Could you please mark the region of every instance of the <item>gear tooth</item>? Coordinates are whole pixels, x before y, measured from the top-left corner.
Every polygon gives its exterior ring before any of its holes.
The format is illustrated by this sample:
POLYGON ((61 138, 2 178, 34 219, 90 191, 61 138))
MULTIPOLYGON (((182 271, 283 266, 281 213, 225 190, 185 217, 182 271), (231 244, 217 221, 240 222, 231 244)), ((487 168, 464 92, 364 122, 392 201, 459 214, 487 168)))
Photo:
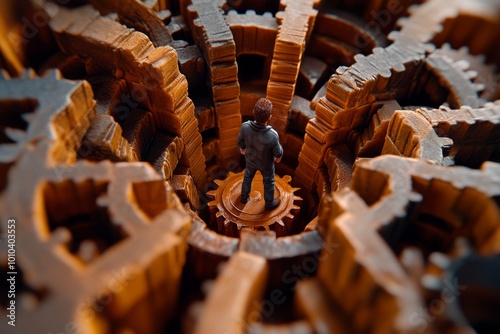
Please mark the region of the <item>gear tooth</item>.
POLYGON ((63 78, 62 74, 59 69, 55 69, 50 71, 49 71, 47 75, 47 78, 57 80, 61 80, 63 78))
POLYGON ((414 4, 414 5, 409 6, 408 9, 408 13, 411 14, 415 13, 415 12, 419 7, 419 6, 414 4))
POLYGON ((5 128, 5 133, 7 136, 8 137, 15 142, 20 142, 25 137, 26 133, 26 132, 19 129, 8 127, 5 128))
POLYGON ((485 84, 481 83, 476 83, 472 84, 475 90, 479 92, 485 90, 486 86, 485 84))
POLYGON ((72 241, 72 237, 71 233, 68 228, 64 227, 60 226, 62 227, 57 227, 50 236, 49 243, 55 245, 67 244, 72 241))
POLYGON ((98 197, 96 201, 97 206, 102 208, 107 207, 110 205, 110 200, 108 196, 106 195, 102 195, 98 197))
POLYGON ((455 61, 455 66, 461 70, 463 71, 467 70, 470 66, 470 63, 466 60, 460 60, 456 62, 455 61))
POLYGON ((467 239, 466 239, 462 237, 456 239, 453 245, 453 248, 452 253, 456 256, 464 256, 472 253, 472 247, 470 243, 467 239))
POLYGON ((458 51, 462 53, 467 54, 469 53, 469 47, 468 47, 464 45, 464 46, 461 47, 458 51))
POLYGON ((292 179, 290 175, 286 175, 282 177, 282 180, 287 183, 289 184, 290 183, 292 179))
POLYGON ((10 76, 6 70, 2 69, 0 69, 0 80, 9 80, 10 78, 10 76))
POLYGON ((4 144, 0 146, 0 161, 11 161, 15 159, 17 157, 18 153, 18 149, 16 144, 4 144))
POLYGON ((285 223, 281 220, 277 221, 276 222, 276 223, 284 227, 285 227, 285 223))
POLYGON ((32 79, 37 77, 36 72, 31 68, 29 68, 24 71, 20 77, 20 78, 25 79, 32 79))
POLYGON ((33 113, 23 113, 25 114, 21 114, 22 119, 28 123, 30 123, 34 120, 35 116, 35 114, 33 113))
POLYGON ((209 191, 207 192, 207 196, 212 199, 215 199, 216 197, 216 193, 218 193, 214 190, 209 191))
POLYGON ((442 281, 437 277, 433 275, 427 274, 422 276, 421 281, 422 286, 427 289, 431 291, 441 291, 443 287, 442 281))
POLYGON ((422 201, 424 196, 417 192, 411 191, 409 195, 409 197, 410 201, 415 202, 417 203, 422 201))
POLYGON ((219 188, 223 182, 223 181, 218 179, 214 179, 213 181, 219 188))
POLYGON ((220 218, 224 220, 224 225, 227 225, 227 221, 225 216, 224 218, 224 213, 220 211, 217 211, 216 215, 215 213, 215 218, 216 218, 218 222, 220 218))
POLYGON ((429 260, 431 262, 436 266, 441 269, 445 269, 449 267, 450 263, 451 263, 450 260, 445 254, 437 252, 435 252, 430 255, 429 260))
POLYGON ((477 77, 478 76, 478 72, 474 70, 469 70, 465 72, 467 76, 469 79, 473 79, 477 77))
POLYGON ((209 207, 216 207, 217 206, 217 202, 215 201, 210 201, 208 204, 209 207))

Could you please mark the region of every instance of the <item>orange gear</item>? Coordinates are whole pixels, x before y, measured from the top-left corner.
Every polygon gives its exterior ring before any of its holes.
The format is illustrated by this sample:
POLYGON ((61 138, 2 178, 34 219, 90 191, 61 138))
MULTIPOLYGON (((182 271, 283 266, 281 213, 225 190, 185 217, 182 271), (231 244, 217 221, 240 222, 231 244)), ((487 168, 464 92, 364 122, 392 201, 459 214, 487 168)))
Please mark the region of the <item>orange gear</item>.
POLYGON ((240 202, 241 192, 241 186, 243 181, 244 171, 237 174, 230 172, 225 180, 217 180, 213 181, 219 186, 216 190, 210 191, 207 195, 214 200, 208 203, 211 215, 210 228, 221 234, 234 237, 239 237, 239 231, 243 228, 248 228, 256 230, 275 230, 277 237, 288 235, 293 230, 293 226, 300 211, 299 205, 303 199, 293 194, 300 188, 292 188, 289 183, 291 181, 291 177, 287 175, 282 178, 276 175, 275 180, 275 196, 281 199, 280 205, 275 209, 271 211, 265 211, 263 180, 261 173, 257 172, 254 177, 248 202, 244 204, 240 202))

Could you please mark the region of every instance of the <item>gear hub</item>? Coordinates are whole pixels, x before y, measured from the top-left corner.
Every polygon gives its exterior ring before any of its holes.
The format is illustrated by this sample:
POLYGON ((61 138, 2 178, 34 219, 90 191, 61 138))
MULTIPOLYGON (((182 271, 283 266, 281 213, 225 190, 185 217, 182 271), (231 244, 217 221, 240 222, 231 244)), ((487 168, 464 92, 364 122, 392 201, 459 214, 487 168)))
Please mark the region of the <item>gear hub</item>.
POLYGON ((275 198, 279 197, 281 201, 280 205, 275 209, 271 211, 266 211, 264 198, 263 179, 261 173, 257 172, 253 180, 250 194, 248 202, 244 204, 240 202, 241 192, 241 187, 243 180, 244 172, 238 173, 230 173, 225 180, 215 180, 214 182, 218 185, 217 189, 209 192, 208 196, 213 200, 208 203, 211 217, 209 227, 221 234, 233 237, 238 237, 241 229, 246 228, 257 230, 275 231, 278 237, 288 235, 293 233, 295 224, 300 210, 299 206, 303 199, 293 194, 300 188, 292 188, 290 185, 291 177, 287 175, 282 178, 276 175, 275 180, 275 198))

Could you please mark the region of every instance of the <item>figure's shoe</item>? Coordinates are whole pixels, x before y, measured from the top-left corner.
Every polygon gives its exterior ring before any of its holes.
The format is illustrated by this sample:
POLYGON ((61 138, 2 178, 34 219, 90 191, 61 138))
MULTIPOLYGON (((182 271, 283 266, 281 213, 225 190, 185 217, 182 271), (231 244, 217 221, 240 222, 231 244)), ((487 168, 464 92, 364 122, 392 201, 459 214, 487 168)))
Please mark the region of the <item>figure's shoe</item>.
POLYGON ((240 201, 242 204, 246 204, 248 202, 248 198, 246 197, 240 197, 240 201))
POLYGON ((281 201, 280 198, 275 198, 272 203, 271 205, 267 205, 266 203, 265 209, 266 211, 270 211, 273 210, 279 206, 281 201))

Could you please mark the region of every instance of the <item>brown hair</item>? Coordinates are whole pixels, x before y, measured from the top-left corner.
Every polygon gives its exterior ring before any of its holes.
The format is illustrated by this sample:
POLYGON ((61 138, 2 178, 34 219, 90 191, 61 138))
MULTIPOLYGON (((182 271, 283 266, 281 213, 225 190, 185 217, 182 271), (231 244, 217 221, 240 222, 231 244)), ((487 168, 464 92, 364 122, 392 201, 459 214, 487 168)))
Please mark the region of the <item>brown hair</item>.
POLYGON ((268 120, 272 113, 272 110, 273 106, 271 101, 265 98, 260 98, 255 104, 253 109, 253 113, 256 121, 260 124, 265 124, 268 120))

